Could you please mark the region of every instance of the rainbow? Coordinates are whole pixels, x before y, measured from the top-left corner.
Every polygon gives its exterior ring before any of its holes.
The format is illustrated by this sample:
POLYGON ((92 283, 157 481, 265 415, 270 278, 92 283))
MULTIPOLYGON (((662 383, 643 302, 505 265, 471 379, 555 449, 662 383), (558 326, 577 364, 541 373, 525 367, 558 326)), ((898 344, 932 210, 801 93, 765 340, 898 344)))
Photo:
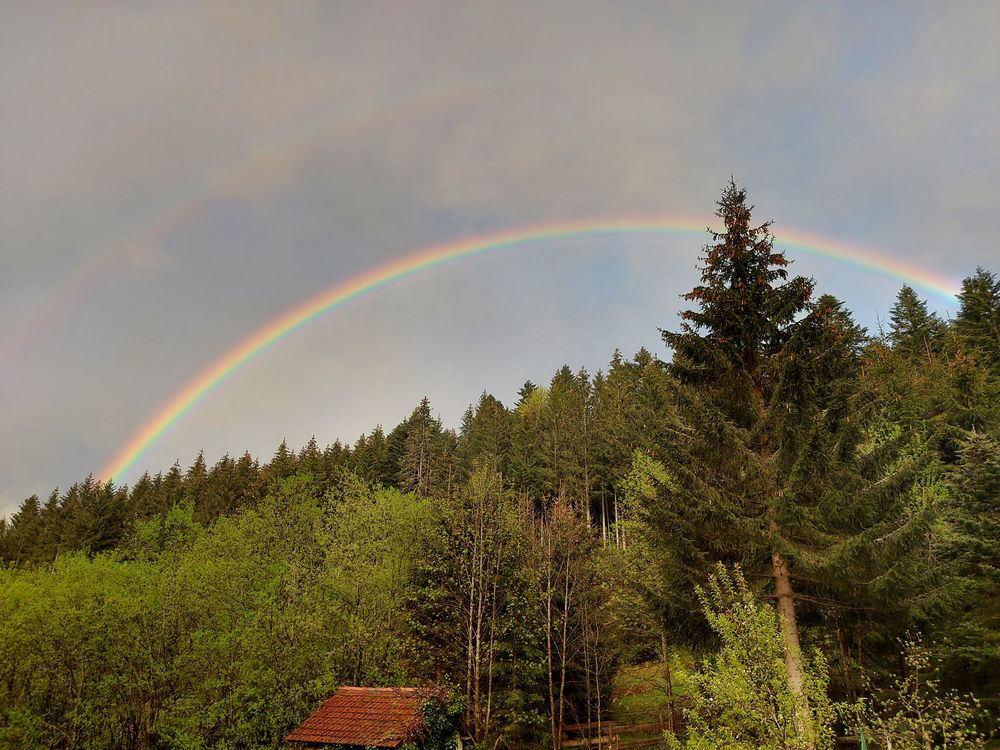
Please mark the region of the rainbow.
MULTIPOLYGON (((545 224, 475 236, 425 248, 344 281, 292 308, 259 329, 218 358, 171 397, 124 445, 99 475, 119 482, 142 455, 176 422, 210 392, 246 363, 317 318, 352 301, 403 280, 453 262, 527 244, 581 236, 601 236, 635 234, 703 234, 711 220, 657 216, 575 221, 545 224)), ((886 275, 939 296, 950 304, 954 304, 957 284, 911 264, 885 257, 868 250, 802 231, 783 229, 777 244, 886 275)))

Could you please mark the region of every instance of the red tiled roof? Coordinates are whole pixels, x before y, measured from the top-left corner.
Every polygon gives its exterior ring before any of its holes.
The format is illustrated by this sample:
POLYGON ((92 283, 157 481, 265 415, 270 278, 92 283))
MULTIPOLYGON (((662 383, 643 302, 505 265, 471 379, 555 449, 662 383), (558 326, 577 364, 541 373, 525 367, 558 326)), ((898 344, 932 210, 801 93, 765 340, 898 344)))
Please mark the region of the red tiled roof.
POLYGON ((421 688, 378 688, 342 687, 315 712, 285 739, 290 742, 355 745, 366 747, 395 748, 411 737, 423 724, 422 703, 429 692, 421 688))

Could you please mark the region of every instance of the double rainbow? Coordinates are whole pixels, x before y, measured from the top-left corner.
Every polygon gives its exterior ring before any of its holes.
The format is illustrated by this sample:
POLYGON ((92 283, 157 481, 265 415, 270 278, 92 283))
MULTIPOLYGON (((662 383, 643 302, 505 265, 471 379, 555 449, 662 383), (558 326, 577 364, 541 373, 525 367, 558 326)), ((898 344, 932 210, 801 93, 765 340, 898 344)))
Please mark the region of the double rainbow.
MULTIPOLYGON (((323 315, 349 302, 413 276, 456 261, 523 245, 571 237, 637 234, 703 234, 711 220, 652 216, 564 222, 539 225, 477 236, 425 248, 342 282, 294 307, 262 327, 217 359, 188 383, 150 417, 102 470, 100 476, 118 481, 131 470, 135 463, 168 429, 210 392, 249 361, 268 350, 271 346, 323 315)), ((949 304, 955 304, 956 283, 911 264, 885 257, 871 251, 802 231, 782 229, 778 245, 784 249, 793 249, 828 258, 891 277, 934 294, 949 304)))

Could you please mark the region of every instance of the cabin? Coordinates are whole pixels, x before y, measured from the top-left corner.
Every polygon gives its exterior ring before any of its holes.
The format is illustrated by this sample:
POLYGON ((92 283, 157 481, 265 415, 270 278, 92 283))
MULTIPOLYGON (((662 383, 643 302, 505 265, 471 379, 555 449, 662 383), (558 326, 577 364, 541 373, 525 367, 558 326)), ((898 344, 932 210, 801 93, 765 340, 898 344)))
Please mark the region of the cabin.
POLYGON ((341 687, 294 731, 285 740, 296 748, 323 748, 334 747, 345 750, 357 748, 399 748, 405 743, 418 740, 426 728, 423 711, 424 702, 437 696, 436 690, 423 688, 387 688, 341 687))

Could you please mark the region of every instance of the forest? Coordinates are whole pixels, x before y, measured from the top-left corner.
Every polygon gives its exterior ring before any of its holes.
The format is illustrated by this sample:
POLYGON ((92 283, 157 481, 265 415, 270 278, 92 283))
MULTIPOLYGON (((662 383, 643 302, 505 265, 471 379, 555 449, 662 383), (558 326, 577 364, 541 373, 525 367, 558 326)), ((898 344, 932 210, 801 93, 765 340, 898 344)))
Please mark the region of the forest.
POLYGON ((245 454, 208 464, 202 454, 125 486, 90 478, 26 501, 0 527, 0 748, 273 748, 339 686, 447 685, 461 701, 465 732, 483 749, 564 747, 569 726, 615 721, 621 708, 623 678, 655 673, 663 745, 678 748, 983 748, 998 731, 1000 708, 1000 279, 988 269, 969 270, 954 319, 942 319, 907 285, 900 290, 883 325, 871 332, 812 279, 794 275, 768 224, 755 222, 746 190, 731 181, 717 203, 718 224, 697 260, 701 280, 686 296, 681 321, 662 320, 662 352, 614 353, 606 369, 593 374, 564 366, 544 385, 526 381, 509 407, 485 391, 455 429, 443 425, 425 398, 392 430, 377 426, 351 443, 280 445, 266 463, 245 454))

